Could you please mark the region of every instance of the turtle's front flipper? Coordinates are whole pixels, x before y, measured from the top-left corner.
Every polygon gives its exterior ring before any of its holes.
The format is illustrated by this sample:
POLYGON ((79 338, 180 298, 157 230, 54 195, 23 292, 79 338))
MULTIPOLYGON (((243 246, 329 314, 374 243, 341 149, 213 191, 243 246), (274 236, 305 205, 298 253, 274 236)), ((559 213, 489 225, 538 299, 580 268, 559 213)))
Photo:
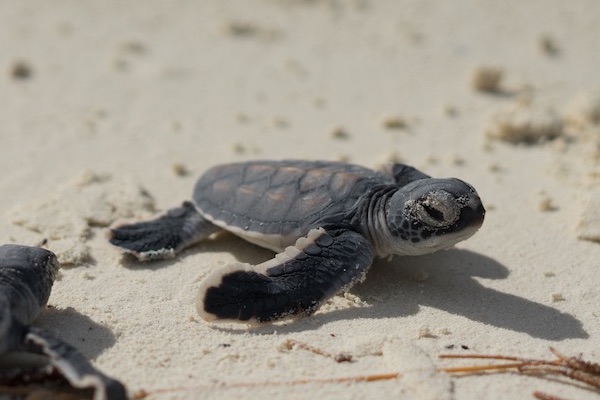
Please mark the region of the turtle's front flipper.
POLYGON ((204 239, 220 229, 201 216, 191 202, 184 202, 181 207, 173 208, 163 215, 153 220, 116 226, 110 229, 109 236, 109 242, 124 251, 133 254, 140 260, 171 258, 178 252, 204 239))
POLYGON ((299 313, 311 314, 328 298, 362 280, 373 260, 373 248, 367 239, 356 232, 344 229, 327 230, 321 228, 311 230, 307 236, 297 240, 295 246, 291 246, 271 260, 255 266, 244 264, 234 264, 221 269, 209 276, 202 284, 198 295, 197 308, 200 315, 206 320, 223 319, 268 321, 299 313))
POLYGON ((125 387, 118 381, 108 377, 94 368, 80 352, 70 345, 58 339, 48 332, 42 329, 34 327, 27 327, 28 331, 25 336, 24 340, 24 344, 27 350, 43 354, 49 357, 50 362, 69 382, 74 387, 82 389, 90 388, 94 388, 94 400, 123 400, 127 399, 125 387))

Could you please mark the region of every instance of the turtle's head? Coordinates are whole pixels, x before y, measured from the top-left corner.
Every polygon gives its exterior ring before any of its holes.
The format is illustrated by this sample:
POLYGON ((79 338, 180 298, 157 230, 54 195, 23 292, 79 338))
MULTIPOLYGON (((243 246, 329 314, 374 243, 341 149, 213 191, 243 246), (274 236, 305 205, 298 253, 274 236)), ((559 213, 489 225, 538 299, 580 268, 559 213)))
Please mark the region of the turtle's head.
POLYGON ((418 255, 433 252, 442 249, 446 249, 471 236, 479 229, 484 220, 485 210, 479 197, 474 188, 465 182, 455 178, 446 179, 421 179, 410 183, 398 190, 390 199, 387 205, 386 216, 388 226, 393 240, 389 243, 391 252, 395 254, 418 255))

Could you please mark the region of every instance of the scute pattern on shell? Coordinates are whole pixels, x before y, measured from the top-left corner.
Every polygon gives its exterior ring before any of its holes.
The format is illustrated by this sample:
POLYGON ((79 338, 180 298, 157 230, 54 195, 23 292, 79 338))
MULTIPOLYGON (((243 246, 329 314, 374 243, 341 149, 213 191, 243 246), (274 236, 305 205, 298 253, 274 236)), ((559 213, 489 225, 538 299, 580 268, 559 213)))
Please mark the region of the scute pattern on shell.
POLYGON ((215 167, 206 172, 196 185, 194 192, 194 200, 201 213, 221 226, 232 226, 251 231, 267 234, 283 235, 296 234, 301 237, 323 217, 341 216, 353 206, 358 198, 375 185, 393 183, 393 179, 388 175, 355 165, 332 162, 311 163, 304 161, 248 162, 242 169, 239 164, 229 164, 215 167))

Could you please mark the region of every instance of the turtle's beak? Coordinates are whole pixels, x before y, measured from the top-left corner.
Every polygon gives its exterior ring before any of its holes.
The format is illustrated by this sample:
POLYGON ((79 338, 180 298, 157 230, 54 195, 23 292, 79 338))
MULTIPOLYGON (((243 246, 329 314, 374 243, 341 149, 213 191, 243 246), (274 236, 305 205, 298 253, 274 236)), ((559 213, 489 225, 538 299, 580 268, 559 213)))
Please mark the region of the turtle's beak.
POLYGON ((485 216, 486 211, 478 195, 474 194, 470 198, 468 202, 465 206, 461 211, 461 218, 466 222, 468 226, 473 227, 479 228, 484 222, 485 216))

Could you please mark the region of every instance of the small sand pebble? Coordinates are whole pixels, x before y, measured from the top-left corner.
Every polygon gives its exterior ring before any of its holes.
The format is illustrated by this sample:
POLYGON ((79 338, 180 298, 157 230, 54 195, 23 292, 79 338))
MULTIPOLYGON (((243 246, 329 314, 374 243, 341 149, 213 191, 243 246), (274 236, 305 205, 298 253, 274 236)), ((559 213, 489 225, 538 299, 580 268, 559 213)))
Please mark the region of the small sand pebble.
POLYGON ((465 159, 460 156, 456 155, 454 156, 453 156, 451 161, 453 165, 458 166, 462 166, 466 163, 465 159))
POLYGON ((335 361, 339 363, 346 362, 351 362, 353 361, 353 357, 351 354, 345 353, 338 353, 333 357, 335 361))
POLYGON ((502 167, 498 164, 497 163, 493 163, 488 166, 488 171, 494 173, 498 173, 502 171, 502 167))
POLYGON ((435 338, 437 337, 431 330, 428 326, 423 326, 419 329, 417 337, 418 339, 425 338, 435 338))
POLYGON ((552 296, 552 302, 557 302, 564 301, 566 300, 564 296, 560 293, 553 293, 552 296))
POLYGON ((144 53, 148 50, 147 49, 144 43, 138 41, 132 40, 134 41, 128 41, 121 44, 121 48, 125 51, 131 54, 135 54, 139 55, 144 53))
POLYGON ((252 38, 256 38, 269 41, 275 40, 281 36, 280 30, 276 29, 265 28, 252 22, 246 21, 232 21, 225 24, 223 28, 224 33, 234 37, 243 39, 252 38))
POLYGON ((550 271, 546 272, 544 272, 544 276, 547 277, 555 277, 555 273, 550 271))
POLYGON ((488 92, 492 93, 500 91, 500 86, 503 75, 503 72, 501 68, 489 66, 480 66, 475 69, 472 74, 471 79, 471 84, 472 88, 478 91, 483 92, 488 92))
POLYGON ((228 23, 224 27, 224 31, 229 34, 233 36, 242 37, 248 37, 255 36, 260 32, 257 26, 249 22, 239 21, 233 21, 228 23))
POLYGON ((538 42, 539 48, 542 52, 544 54, 548 56, 555 56, 559 54, 560 50, 554 38, 548 35, 544 35, 540 37, 538 42))
POLYGON ((497 207, 496 205, 492 203, 488 203, 487 205, 486 203, 485 209, 486 207, 487 211, 494 211, 498 208, 497 207))
POLYGON ((333 129, 331 133, 331 137, 337 140, 347 140, 350 138, 350 134, 343 128, 341 127, 337 127, 333 129))
POLYGON ((512 105, 507 109, 494 115, 489 123, 486 133, 489 138, 506 142, 513 144, 535 144, 547 141, 563 135, 563 126, 562 119, 553 107, 531 103, 517 103, 512 105))
POLYGON ((538 210, 544 212, 556 211, 558 208, 553 202, 552 198, 548 196, 548 194, 544 192, 540 192, 538 196, 537 207, 538 210))
POLYGON ((458 109, 455 107, 451 105, 445 105, 443 109, 444 114, 449 117, 454 117, 458 116, 458 109))
POLYGON ((83 274, 83 278, 87 280, 93 280, 97 278, 93 275, 87 272, 84 272, 83 274))
POLYGON ((272 122, 274 127, 281 129, 286 128, 290 125, 288 120, 285 118, 281 116, 278 116, 274 117, 272 122))
POLYGON ((232 149, 234 153, 238 154, 242 154, 246 153, 247 149, 246 148, 243 144, 239 143, 235 143, 232 145, 232 149))
POLYGON ((10 71, 10 75, 16 80, 24 80, 28 79, 32 77, 33 73, 32 69, 30 65, 24 61, 16 61, 12 66, 10 71))
POLYGON ((397 130, 406 129, 408 126, 408 124, 403 118, 399 117, 387 117, 382 121, 382 125, 385 129, 392 130, 397 130))
POLYGON ((174 163, 172 166, 173 173, 177 176, 181 177, 186 176, 189 174, 189 170, 188 169, 184 164, 180 163, 174 163))
POLYGON ((544 212, 554 211, 558 209, 553 203, 551 198, 542 198, 538 203, 538 210, 544 212))
POLYGON ((250 118, 247 114, 241 113, 240 113, 236 115, 236 121, 239 123, 244 124, 250 122, 250 118))

